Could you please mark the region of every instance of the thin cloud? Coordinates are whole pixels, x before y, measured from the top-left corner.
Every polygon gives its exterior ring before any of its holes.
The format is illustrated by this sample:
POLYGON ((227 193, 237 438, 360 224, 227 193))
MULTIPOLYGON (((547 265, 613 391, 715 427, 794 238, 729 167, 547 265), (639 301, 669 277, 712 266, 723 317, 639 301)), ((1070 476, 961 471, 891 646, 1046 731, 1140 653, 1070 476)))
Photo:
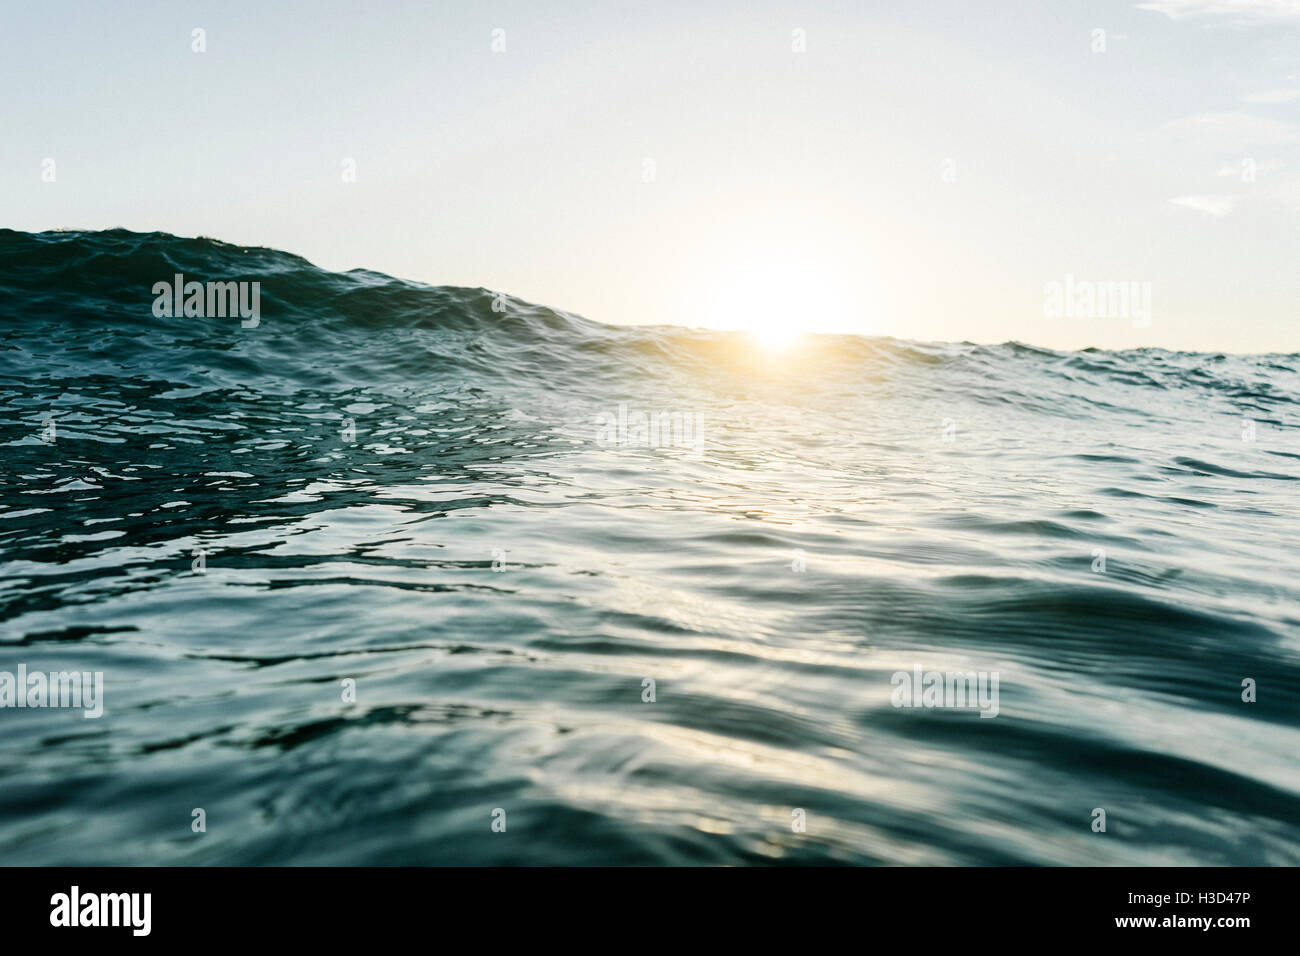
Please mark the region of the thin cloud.
POLYGON ((1300 0, 1158 0, 1151 2, 1138 4, 1137 8, 1162 13, 1175 20, 1221 16, 1227 16, 1260 22, 1300 21, 1300 0))
POLYGON ((1300 90, 1294 89, 1279 89, 1277 90, 1261 91, 1248 94, 1243 97, 1243 102, 1253 104, 1277 104, 1293 102, 1300 99, 1300 90))
POLYGON ((1294 124, 1267 117, 1238 112, 1234 113, 1208 113, 1186 117, 1167 123, 1161 128, 1164 135, 1173 141, 1185 144, 1202 146, 1218 152, 1233 152, 1247 146, 1274 146, 1296 142, 1300 137, 1300 129, 1294 124))
POLYGON ((1219 218, 1229 215, 1232 211, 1234 206, 1234 197, 1225 195, 1186 195, 1170 199, 1169 202, 1177 206, 1194 210, 1209 216, 1219 218))
POLYGON ((1275 172, 1284 168, 1282 163, 1275 161, 1257 161, 1251 158, 1244 158, 1237 164, 1223 166, 1215 173, 1216 177, 1240 177, 1245 181, 1251 181, 1263 174, 1275 172))

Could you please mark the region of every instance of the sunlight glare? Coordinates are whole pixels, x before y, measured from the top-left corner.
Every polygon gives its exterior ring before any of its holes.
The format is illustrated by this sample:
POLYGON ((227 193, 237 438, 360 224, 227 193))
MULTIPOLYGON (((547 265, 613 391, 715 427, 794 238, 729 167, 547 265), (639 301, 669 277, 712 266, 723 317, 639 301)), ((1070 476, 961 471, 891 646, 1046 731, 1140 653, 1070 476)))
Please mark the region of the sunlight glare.
POLYGON ((788 265, 746 269, 720 288, 706 323, 713 328, 748 332, 757 343, 770 350, 777 350, 795 345, 805 332, 823 331, 837 326, 844 312, 844 300, 824 277, 810 270, 795 268, 788 265))

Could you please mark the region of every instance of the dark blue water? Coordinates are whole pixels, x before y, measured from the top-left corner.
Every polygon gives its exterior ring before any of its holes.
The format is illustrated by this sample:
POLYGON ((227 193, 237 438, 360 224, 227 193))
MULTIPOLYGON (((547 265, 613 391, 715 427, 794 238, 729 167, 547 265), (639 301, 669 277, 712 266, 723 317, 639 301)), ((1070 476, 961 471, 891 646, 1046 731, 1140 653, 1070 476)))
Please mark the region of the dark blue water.
POLYGON ((0 708, 0 862, 11 864, 677 863, 1228 864, 1300 862, 1300 357, 1087 351, 819 336, 773 351, 735 333, 607 326, 477 289, 427 287, 371 272, 327 273, 287 253, 153 234, 0 232, 0 670, 102 672, 104 716, 69 708, 0 708), (196 281, 260 281, 260 323, 245 329, 238 317, 155 317, 153 285, 178 273, 196 281), (896 707, 896 673, 997 674, 996 717, 968 706, 896 707), (673 424, 652 438, 637 425, 663 412, 673 424))

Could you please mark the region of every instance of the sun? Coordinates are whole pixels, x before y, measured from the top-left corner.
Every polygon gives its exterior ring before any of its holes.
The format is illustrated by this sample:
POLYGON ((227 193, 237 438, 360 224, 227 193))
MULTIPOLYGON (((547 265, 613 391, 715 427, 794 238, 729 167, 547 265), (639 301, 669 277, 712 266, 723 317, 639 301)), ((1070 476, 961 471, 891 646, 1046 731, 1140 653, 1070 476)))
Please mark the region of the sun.
POLYGON ((845 312, 844 298, 832 282, 818 270, 796 267, 789 263, 774 263, 763 266, 749 265, 718 285, 714 301, 710 304, 704 323, 712 328, 748 332, 754 341, 767 350, 776 351, 790 348, 798 344, 806 332, 826 331, 838 326, 845 312))
POLYGON ((787 323, 778 322, 771 324, 756 325, 749 330, 754 339, 765 348, 776 350, 794 345, 802 336, 802 330, 787 323))

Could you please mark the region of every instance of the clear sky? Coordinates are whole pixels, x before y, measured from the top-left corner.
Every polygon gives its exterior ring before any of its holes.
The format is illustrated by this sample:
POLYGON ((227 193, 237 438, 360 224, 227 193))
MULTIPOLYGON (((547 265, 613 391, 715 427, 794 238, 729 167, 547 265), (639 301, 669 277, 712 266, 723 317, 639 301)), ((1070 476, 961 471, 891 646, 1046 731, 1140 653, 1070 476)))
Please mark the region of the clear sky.
POLYGON ((729 326, 761 312, 802 327, 931 340, 1022 341, 1061 348, 1150 345, 1213 351, 1300 351, 1300 0, 1020 0, 651 2, 336 2, 92 2, 4 0, 0 23, 0 225, 29 230, 123 226, 284 248, 331 269, 366 267, 429 283, 484 286, 606 322, 729 326), (1150 322, 1103 314, 1052 315, 1049 284, 1150 283, 1150 322), (194 29, 203 29, 206 52, 194 52, 194 29))

